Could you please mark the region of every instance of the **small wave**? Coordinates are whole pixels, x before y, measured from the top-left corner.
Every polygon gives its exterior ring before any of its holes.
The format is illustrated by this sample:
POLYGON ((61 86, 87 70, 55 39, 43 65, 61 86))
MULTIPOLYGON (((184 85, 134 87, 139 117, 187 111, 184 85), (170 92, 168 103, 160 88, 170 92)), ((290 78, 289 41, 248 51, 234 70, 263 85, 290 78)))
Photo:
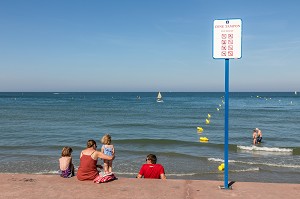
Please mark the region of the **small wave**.
POLYGON ((259 167, 254 167, 256 168, 252 168, 237 170, 230 170, 230 172, 246 172, 259 171, 260 170, 259 167))
POLYGON ((177 174, 173 174, 169 173, 171 174, 168 173, 165 175, 170 176, 193 176, 198 174, 196 173, 191 173, 177 174))
POLYGON ((220 162, 224 162, 224 160, 219 158, 208 158, 209 161, 220 162))
MULTIPOLYGON (((224 160, 220 158, 208 158, 208 161, 218 162, 222 162, 223 164, 224 160)), ((228 160, 229 164, 231 162, 237 162, 233 160, 228 160)))
MULTIPOLYGON (((300 165, 286 164, 280 164, 270 163, 266 163, 250 162, 242 161, 232 160, 228 160, 229 163, 238 163, 252 165, 263 165, 273 167, 291 168, 300 168, 300 165)), ((224 160, 220 158, 208 158, 209 161, 218 162, 222 162, 223 164, 224 160)))
POLYGON ((136 144, 143 144, 160 145, 164 144, 165 145, 193 145, 198 146, 198 144, 197 142, 183 141, 178 140, 164 139, 150 139, 144 138, 146 139, 132 139, 116 140, 113 142, 120 144, 131 144, 129 145, 136 144))
POLYGON ((259 163, 251 162, 237 161, 233 161, 236 163, 248 164, 253 165, 262 165, 274 167, 278 167, 289 168, 300 168, 300 165, 284 164, 267 163, 259 163))
POLYGON ((59 174, 59 170, 45 171, 47 170, 39 172, 33 173, 36 174, 40 175, 43 174, 59 174))
POLYGON ((238 149, 246 150, 251 151, 259 151, 274 152, 282 152, 286 153, 287 152, 292 153, 293 151, 293 149, 282 148, 272 147, 265 147, 249 146, 237 146, 238 149))

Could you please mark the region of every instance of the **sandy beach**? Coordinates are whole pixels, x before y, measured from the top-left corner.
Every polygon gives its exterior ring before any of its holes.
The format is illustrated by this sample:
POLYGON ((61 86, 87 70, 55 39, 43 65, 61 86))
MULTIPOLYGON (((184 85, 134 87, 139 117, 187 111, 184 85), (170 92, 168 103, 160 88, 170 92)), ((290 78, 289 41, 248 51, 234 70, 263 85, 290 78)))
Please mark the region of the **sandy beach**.
POLYGON ((224 184, 220 181, 192 180, 157 180, 126 178, 119 178, 116 180, 108 183, 96 184, 90 181, 78 181, 76 177, 65 179, 55 175, 12 174, 6 174, 2 173, 0 176, 0 198, 66 198, 99 198, 103 197, 110 198, 126 199, 153 198, 178 199, 207 198, 241 198, 245 199, 250 198, 299 198, 300 196, 300 184, 264 183, 240 182, 235 183, 232 190, 222 190, 217 187, 224 184))

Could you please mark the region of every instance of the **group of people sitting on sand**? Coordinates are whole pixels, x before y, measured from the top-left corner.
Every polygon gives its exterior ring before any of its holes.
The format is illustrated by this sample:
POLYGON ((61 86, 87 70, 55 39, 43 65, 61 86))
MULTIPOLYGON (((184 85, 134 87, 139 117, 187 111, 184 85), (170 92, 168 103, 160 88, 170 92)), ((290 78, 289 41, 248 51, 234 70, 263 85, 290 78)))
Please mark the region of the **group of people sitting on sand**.
MULTIPOLYGON (((100 151, 97 150, 97 146, 96 141, 92 140, 88 140, 86 149, 82 150, 80 154, 80 162, 77 173, 77 179, 82 181, 87 180, 94 180, 95 183, 100 177, 109 176, 115 176, 112 172, 112 162, 115 157, 115 151, 114 147, 111 143, 111 137, 108 133, 102 137, 101 142, 103 144, 100 151), (103 167, 97 164, 99 158, 103 160, 103 167), (105 169, 101 173, 98 169, 105 169)), ((166 179, 164 168, 161 164, 156 164, 157 160, 156 156, 153 154, 149 154, 146 158, 146 164, 143 164, 139 172, 136 177, 139 178, 147 178, 162 179, 166 179)), ((60 176, 66 178, 70 177, 75 176, 75 171, 71 155, 72 151, 72 147, 65 147, 62 149, 61 158, 59 159, 60 171, 60 176)))

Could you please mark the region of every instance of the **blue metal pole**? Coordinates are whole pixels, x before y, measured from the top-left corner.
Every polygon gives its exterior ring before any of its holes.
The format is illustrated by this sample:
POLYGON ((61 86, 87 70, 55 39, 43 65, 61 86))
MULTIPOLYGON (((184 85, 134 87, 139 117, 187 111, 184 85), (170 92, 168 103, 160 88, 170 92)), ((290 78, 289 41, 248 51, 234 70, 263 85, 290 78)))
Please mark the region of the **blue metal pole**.
POLYGON ((228 118, 229 112, 229 59, 225 59, 225 122, 224 139, 224 162, 225 166, 224 171, 224 185, 225 189, 228 189, 228 138, 229 140, 228 131, 228 126, 229 116, 228 118))

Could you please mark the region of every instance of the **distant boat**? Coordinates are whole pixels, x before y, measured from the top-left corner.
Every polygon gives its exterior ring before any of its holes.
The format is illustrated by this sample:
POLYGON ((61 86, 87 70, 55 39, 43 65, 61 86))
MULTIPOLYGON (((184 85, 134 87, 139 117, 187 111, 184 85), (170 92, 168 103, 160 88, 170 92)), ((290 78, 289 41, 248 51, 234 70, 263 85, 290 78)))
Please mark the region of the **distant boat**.
POLYGON ((158 92, 157 98, 157 102, 163 102, 163 100, 162 96, 160 92, 158 92))
POLYGON ((295 95, 297 95, 297 91, 295 91, 295 95))

